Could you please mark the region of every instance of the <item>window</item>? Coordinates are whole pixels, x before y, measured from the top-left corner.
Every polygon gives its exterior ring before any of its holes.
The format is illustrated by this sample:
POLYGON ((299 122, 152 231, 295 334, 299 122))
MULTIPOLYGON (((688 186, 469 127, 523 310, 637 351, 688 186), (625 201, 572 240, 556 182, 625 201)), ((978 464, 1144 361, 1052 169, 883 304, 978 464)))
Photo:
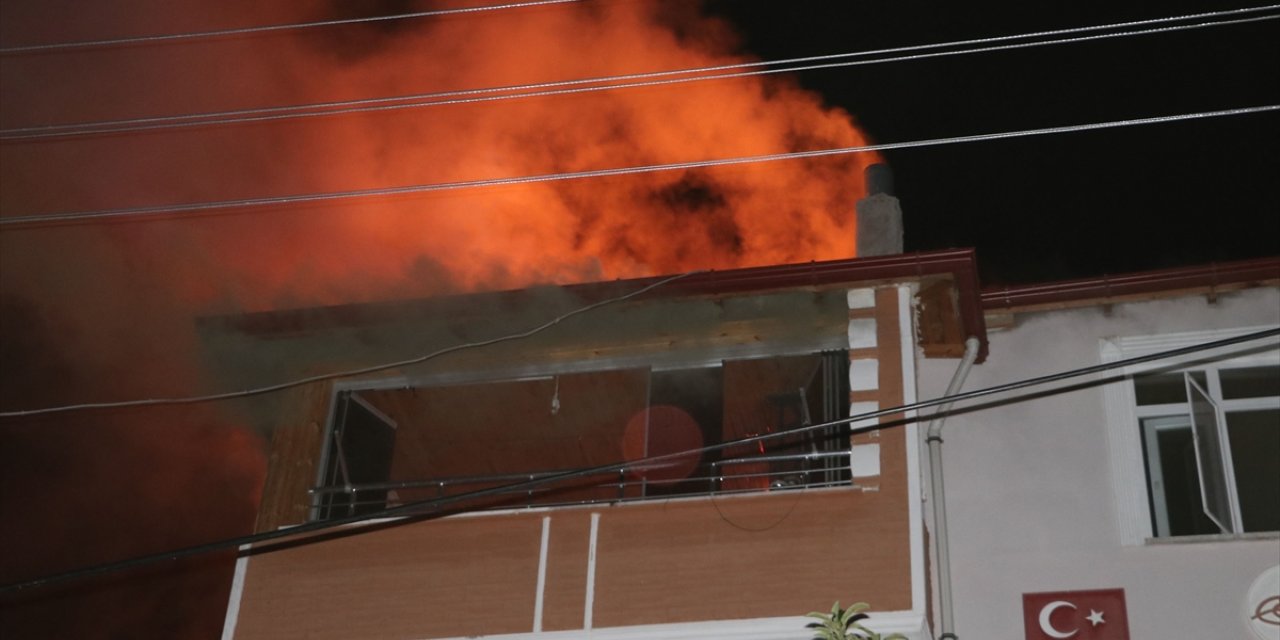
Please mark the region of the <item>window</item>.
POLYGON ((377 510, 394 505, 489 490, 493 493, 449 506, 461 510, 632 500, 721 492, 766 491, 849 483, 847 427, 710 451, 700 449, 746 437, 835 420, 848 411, 847 353, 835 352, 726 361, 706 366, 656 370, 640 368, 565 373, 517 379, 340 391, 336 397, 320 485, 316 489, 316 517, 322 519, 377 510), (571 479, 509 491, 504 487, 520 482, 690 450, 700 452, 623 470, 580 475, 571 479))
MULTIPOLYGON (((1156 362, 1127 369, 1125 383, 1108 386, 1108 407, 1113 464, 1118 479, 1117 494, 1125 543, 1134 544, 1145 538, 1280 531, 1280 484, 1275 481, 1280 462, 1280 354, 1273 342, 1240 345, 1222 353, 1192 355, 1176 363, 1156 362)), ((1250 330, 1119 339, 1104 346, 1104 359, 1115 360, 1250 332, 1250 330)))
POLYGON ((1141 427, 1155 536, 1159 537, 1189 535, 1280 530, 1280 482, 1276 481, 1280 452, 1280 367, 1263 366, 1228 368, 1209 365, 1184 373, 1166 373, 1135 376, 1136 413, 1141 427), (1181 398, 1166 397, 1178 385, 1184 389, 1181 398))
MULTIPOLYGON (((389 462, 395 439, 395 422, 356 394, 339 394, 335 409, 334 427, 329 439, 333 447, 324 469, 322 485, 332 487, 350 487, 388 482, 390 475, 389 462)), ((319 494, 317 509, 319 519, 372 512, 385 505, 386 489, 366 491, 358 495, 354 492, 344 491, 319 494)))

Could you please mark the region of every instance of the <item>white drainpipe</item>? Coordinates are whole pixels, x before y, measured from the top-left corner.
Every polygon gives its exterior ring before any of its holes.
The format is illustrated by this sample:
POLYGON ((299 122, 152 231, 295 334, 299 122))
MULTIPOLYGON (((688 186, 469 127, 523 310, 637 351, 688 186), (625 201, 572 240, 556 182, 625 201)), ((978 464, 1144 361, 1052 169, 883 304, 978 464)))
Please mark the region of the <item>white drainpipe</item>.
MULTIPOLYGON (((953 613, 947 527, 941 447, 943 441, 940 435, 946 416, 953 403, 948 403, 940 406, 929 423, 926 440, 929 449, 931 468, 931 492, 933 501, 936 553, 939 582, 941 629, 939 640, 959 640, 953 631, 953 613)), ((950 396, 959 392, 978 353, 980 344, 976 336, 966 339, 964 355, 944 395, 950 396)))

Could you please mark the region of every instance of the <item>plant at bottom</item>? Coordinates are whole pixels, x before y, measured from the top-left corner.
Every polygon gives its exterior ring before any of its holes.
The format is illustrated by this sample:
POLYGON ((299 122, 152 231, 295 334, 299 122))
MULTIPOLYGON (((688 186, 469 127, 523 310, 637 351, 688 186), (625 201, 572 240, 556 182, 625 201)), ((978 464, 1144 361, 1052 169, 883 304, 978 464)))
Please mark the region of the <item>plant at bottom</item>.
POLYGON ((870 616, 865 612, 870 606, 864 602, 858 602, 851 605, 846 609, 842 609, 838 600, 833 605, 830 613, 810 612, 805 616, 817 618, 819 622, 808 623, 806 627, 813 630, 815 640, 908 640, 905 636, 898 634, 884 636, 863 626, 861 622, 870 616))

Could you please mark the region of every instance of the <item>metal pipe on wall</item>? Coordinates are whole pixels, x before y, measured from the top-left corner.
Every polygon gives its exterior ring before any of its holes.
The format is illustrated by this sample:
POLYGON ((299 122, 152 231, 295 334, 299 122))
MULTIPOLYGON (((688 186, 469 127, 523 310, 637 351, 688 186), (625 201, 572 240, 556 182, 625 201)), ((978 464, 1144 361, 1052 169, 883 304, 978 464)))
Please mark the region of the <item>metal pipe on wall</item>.
MULTIPOLYGON (((939 606, 941 622, 939 640, 958 640, 954 630, 946 512, 941 447, 943 441, 940 435, 948 412, 953 403, 946 403, 939 407, 928 425, 926 440, 929 449, 931 470, 931 495, 933 502, 936 555, 939 589, 939 606)), ((965 351, 960 363, 943 396, 952 396, 958 393, 979 353, 980 345, 978 338, 970 336, 965 343, 965 351)))

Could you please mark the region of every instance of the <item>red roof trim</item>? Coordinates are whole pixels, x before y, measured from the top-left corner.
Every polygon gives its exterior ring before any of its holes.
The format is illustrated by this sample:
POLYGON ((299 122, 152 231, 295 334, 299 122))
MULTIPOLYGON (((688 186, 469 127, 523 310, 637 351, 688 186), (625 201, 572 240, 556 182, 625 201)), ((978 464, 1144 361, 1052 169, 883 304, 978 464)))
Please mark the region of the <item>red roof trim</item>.
POLYGON ((1190 289, 1214 288, 1230 285, 1256 286, 1265 283, 1280 281, 1280 257, 1268 258, 1148 271, 1012 287, 987 288, 981 292, 982 308, 989 311, 1097 299, 1105 300, 1130 296, 1190 289))

